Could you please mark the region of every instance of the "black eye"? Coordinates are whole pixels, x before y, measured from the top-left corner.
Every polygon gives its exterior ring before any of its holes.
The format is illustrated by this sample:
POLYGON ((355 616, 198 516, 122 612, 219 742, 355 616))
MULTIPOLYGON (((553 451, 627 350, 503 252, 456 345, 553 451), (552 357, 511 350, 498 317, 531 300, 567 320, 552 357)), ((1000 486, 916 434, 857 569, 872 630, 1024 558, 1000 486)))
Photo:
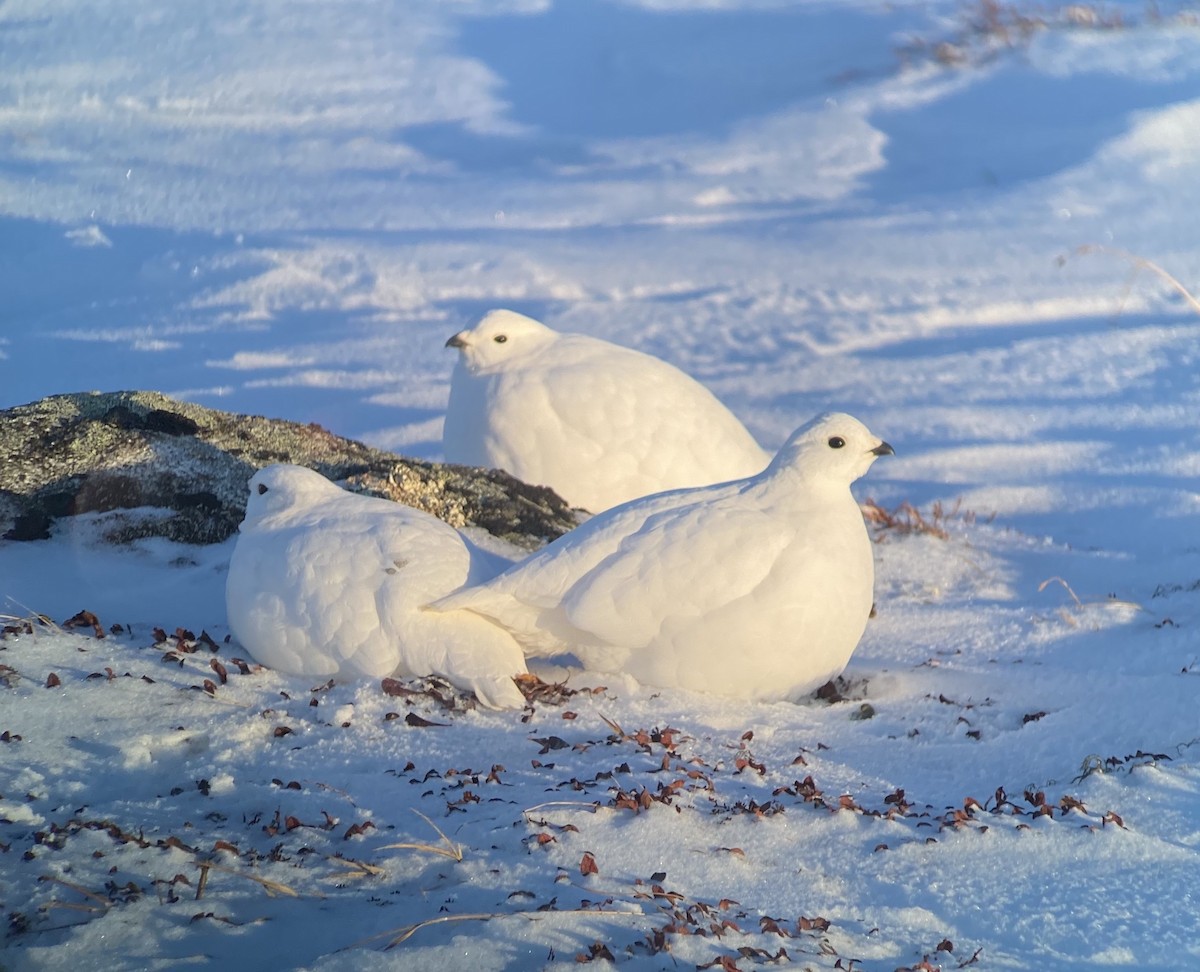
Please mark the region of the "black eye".
POLYGON ((503 334, 495 335, 494 339, 495 343, 501 344, 507 342, 507 336, 503 334))
POLYGON ((260 483, 257 487, 257 491, 259 495, 265 494, 268 490, 268 487, 264 484, 260 483))
POLYGON ((839 436, 833 436, 828 439, 828 444, 830 448, 837 449, 843 448, 845 445, 845 440, 839 436))

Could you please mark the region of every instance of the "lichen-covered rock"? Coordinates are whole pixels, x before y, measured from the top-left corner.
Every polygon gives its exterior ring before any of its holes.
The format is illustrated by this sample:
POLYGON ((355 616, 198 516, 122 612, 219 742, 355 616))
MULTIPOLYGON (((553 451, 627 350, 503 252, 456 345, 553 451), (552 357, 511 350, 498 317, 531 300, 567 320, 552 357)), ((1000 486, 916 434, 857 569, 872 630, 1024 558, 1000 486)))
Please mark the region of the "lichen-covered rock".
POLYGON ((428 511, 456 527, 477 526, 520 547, 535 548, 571 528, 578 522, 566 503, 549 488, 527 485, 502 472, 408 459, 336 436, 318 426, 223 412, 171 399, 154 391, 62 394, 0 412, 0 533, 6 541, 46 538, 55 518, 88 512, 157 508, 158 512, 114 518, 108 538, 117 543, 154 535, 195 544, 219 542, 232 535, 244 514, 248 479, 257 469, 275 462, 290 462, 313 469, 360 492, 382 496, 428 511))

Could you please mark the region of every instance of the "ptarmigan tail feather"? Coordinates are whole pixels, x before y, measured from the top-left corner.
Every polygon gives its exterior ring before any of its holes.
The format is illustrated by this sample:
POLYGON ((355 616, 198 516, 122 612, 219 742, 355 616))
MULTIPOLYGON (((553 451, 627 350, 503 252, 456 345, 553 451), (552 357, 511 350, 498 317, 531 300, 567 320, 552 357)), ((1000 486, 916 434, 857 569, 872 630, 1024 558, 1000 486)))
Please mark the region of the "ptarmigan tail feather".
POLYGON ((527 672, 525 658, 518 643, 501 627, 484 618, 467 611, 458 611, 442 614, 419 609, 425 621, 424 632, 428 646, 438 645, 428 666, 460 687, 472 690, 484 706, 495 708, 519 708, 524 706, 525 699, 513 680, 513 676, 527 672))
POLYGON ((465 684, 473 691, 482 706, 494 709, 520 709, 525 705, 526 699, 517 686, 513 678, 509 676, 482 676, 465 680, 465 684))
POLYGON ((553 656, 571 650, 571 641, 558 632, 547 627, 547 616, 559 614, 556 610, 542 612, 502 591, 496 591, 485 585, 466 588, 432 602, 425 610, 449 614, 460 612, 472 615, 489 626, 503 630, 515 641, 526 658, 553 656))

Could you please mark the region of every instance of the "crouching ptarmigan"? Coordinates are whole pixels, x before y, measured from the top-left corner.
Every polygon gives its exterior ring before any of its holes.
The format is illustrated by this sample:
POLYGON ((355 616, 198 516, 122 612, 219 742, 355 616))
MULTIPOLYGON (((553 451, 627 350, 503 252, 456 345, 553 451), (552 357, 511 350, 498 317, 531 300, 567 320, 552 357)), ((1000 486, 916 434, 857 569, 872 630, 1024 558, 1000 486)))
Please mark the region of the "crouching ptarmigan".
POLYGON ((708 389, 670 364, 652 356, 585 335, 557 332, 530 318, 508 310, 492 310, 474 327, 451 336, 446 345, 461 351, 453 373, 442 446, 447 461, 503 469, 527 483, 550 486, 571 504, 596 512, 637 497, 666 490, 738 479, 760 472, 771 459, 736 418, 708 389))
POLYGON ((496 564, 449 525, 423 512, 390 501, 349 493, 310 469, 282 464, 266 467, 252 476, 247 509, 231 559, 226 590, 228 622, 233 633, 258 662, 287 673, 318 677, 379 677, 391 675, 439 675, 493 707, 520 707, 525 702, 512 677, 527 670, 521 649, 506 631, 469 612, 436 613, 422 609, 428 602, 496 572, 496 564))
POLYGON ((764 472, 739 481, 648 496, 601 513, 532 556, 481 585, 467 588, 433 603, 435 610, 474 611, 509 630, 530 657, 572 652, 589 670, 628 673, 643 683, 760 700, 796 698, 841 673, 859 641, 872 606, 874 556, 862 515, 848 487, 880 456, 894 451, 851 415, 827 413, 795 431, 764 472))

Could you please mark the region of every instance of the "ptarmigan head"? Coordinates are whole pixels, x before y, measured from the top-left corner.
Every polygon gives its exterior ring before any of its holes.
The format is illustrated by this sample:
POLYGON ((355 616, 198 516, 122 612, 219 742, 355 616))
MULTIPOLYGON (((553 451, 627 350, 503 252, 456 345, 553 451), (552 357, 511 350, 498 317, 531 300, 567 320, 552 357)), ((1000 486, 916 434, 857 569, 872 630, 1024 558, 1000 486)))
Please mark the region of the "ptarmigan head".
POLYGON ((462 363, 472 374, 502 367, 554 341, 559 335, 554 330, 527 316, 505 309, 497 309, 489 312, 472 328, 458 332, 446 341, 446 347, 454 347, 460 351, 462 363))
POLYGON ((317 472, 304 467, 288 464, 273 464, 257 471, 249 481, 249 493, 245 517, 238 528, 244 531, 255 527, 269 518, 283 516, 312 505, 340 492, 339 488, 317 472))
POLYGON ((831 484, 845 486, 861 477, 879 456, 894 455, 893 447, 870 432, 863 423, 846 413, 824 413, 797 429, 780 449, 765 474, 791 468, 813 483, 825 481, 831 484))

